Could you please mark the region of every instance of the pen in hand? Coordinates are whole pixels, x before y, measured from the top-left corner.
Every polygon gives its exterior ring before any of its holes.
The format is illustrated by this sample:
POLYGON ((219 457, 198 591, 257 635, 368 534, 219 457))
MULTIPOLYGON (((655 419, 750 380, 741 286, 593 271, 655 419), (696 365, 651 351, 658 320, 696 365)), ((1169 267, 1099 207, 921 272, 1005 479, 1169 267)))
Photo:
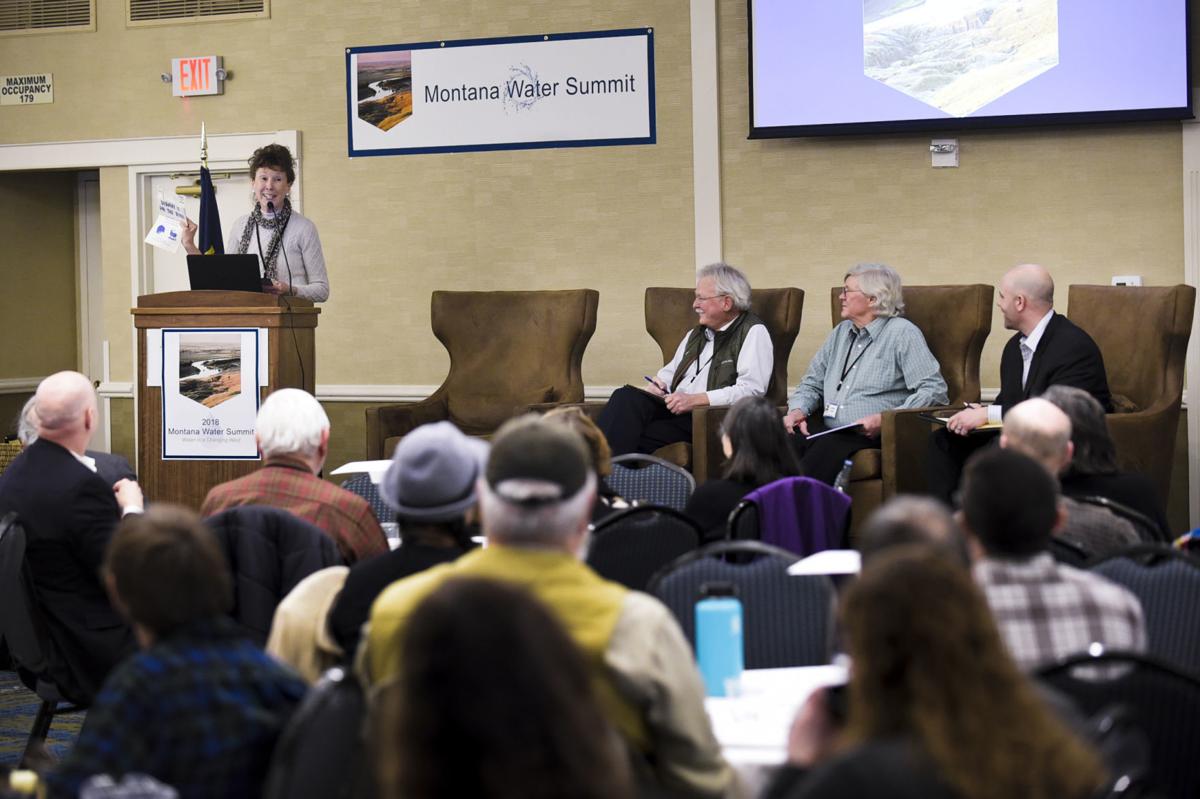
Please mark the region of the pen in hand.
POLYGON ((657 389, 665 395, 666 391, 665 387, 657 380, 653 377, 644 375, 644 379, 649 383, 656 389, 657 389))

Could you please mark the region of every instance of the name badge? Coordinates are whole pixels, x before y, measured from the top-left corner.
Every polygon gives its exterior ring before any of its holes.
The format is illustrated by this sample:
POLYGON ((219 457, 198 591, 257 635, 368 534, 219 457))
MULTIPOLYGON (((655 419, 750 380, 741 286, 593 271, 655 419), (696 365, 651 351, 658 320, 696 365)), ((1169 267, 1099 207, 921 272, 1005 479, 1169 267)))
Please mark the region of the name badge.
POLYGON ((824 417, 829 418, 836 417, 839 409, 839 405, 834 403, 828 403, 825 407, 823 414, 824 417))

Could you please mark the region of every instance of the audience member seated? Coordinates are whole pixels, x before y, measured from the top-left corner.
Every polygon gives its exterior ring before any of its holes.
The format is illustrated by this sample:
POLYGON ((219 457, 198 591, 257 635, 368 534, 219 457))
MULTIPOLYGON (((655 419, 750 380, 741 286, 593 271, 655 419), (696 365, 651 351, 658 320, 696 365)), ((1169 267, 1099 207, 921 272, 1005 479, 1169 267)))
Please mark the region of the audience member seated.
POLYGON ((949 509, 939 501, 926 497, 902 495, 887 501, 868 517, 858 534, 857 543, 864 567, 882 553, 900 545, 911 544, 924 544, 942 552, 966 569, 970 564, 970 557, 964 535, 949 509))
POLYGON ((1064 521, 1058 502, 1057 484, 1047 471, 1029 458, 1010 449, 988 448, 973 456, 964 472, 961 518, 975 560, 973 571, 977 583, 982 587, 1013 660, 1028 673, 1086 649, 1095 642, 1109 649, 1145 651, 1146 633, 1140 601, 1127 589, 1089 572, 1058 564, 1047 550, 1051 537, 1064 521))
POLYGON ((263 403, 256 418, 256 438, 263 460, 262 468, 253 473, 216 486, 210 490, 201 508, 201 514, 206 517, 235 506, 258 504, 284 509, 322 529, 335 540, 345 561, 349 564, 389 551, 386 537, 367 500, 318 477, 328 453, 330 425, 327 415, 314 397, 301 389, 285 388, 273 392, 263 403))
POLYGON ((213 537, 191 510, 161 504, 124 520, 113 537, 104 560, 104 578, 114 603, 132 624, 142 651, 125 661, 110 675, 89 711, 74 748, 47 778, 51 797, 75 797, 82 782, 93 774, 106 774, 119 778, 130 773, 144 773, 177 789, 181 799, 259 797, 275 740, 306 689, 301 680, 241 636, 225 614, 232 606, 233 588, 228 566, 213 537))
MULTIPOLYGON (((703 706, 703 686, 688 645, 670 611, 653 598, 600 578, 580 560, 596 489, 587 448, 578 435, 557 425, 529 417, 508 422, 497 433, 478 492, 486 547, 390 585, 373 605, 365 650, 359 653, 372 682, 386 682, 399 674, 403 661, 416 655, 403 648, 403 635, 418 603, 453 577, 485 577, 523 586, 548 606, 584 653, 605 714, 621 733, 633 758, 635 779, 691 796, 724 796, 734 776, 722 757, 703 706)), ((496 662, 494 657, 473 665, 486 671, 496 662)))
POLYGON ((601 709, 586 661, 558 619, 543 604, 522 589, 497 581, 461 578, 448 581, 416 607, 401 637, 405 656, 398 679, 381 689, 374 704, 372 740, 381 799, 481 797, 523 799, 621 799, 634 795, 622 743, 601 709))
POLYGON ((1089 799, 1106 779, 1101 761, 1050 712, 1006 652, 983 597, 965 569, 926 545, 905 545, 873 558, 846 594, 840 617, 853 664, 849 687, 815 692, 797 714, 788 742, 788 763, 767 792, 767 799, 1007 799, 1014 797, 1089 799))
MULTIPOLYGON (((114 485, 122 479, 137 481, 136 472, 124 456, 117 454, 88 449, 84 454, 95 462, 96 472, 107 485, 114 485)), ((17 437, 22 449, 37 440, 36 394, 25 403, 17 422, 17 437)))
POLYGON ((682 339, 672 360, 659 370, 644 386, 639 376, 637 388, 627 385, 615 391, 598 419, 614 456, 635 452, 650 454, 669 444, 692 440, 692 408, 706 406, 726 406, 745 396, 765 395, 772 375, 774 354, 772 342, 764 322, 751 312, 751 287, 743 272, 727 264, 715 263, 698 269, 693 307, 700 323, 682 339))
POLYGON ((607 479, 612 473, 611 451, 602 431, 582 409, 576 406, 561 406, 548 411, 543 417, 547 421, 564 425, 580 434, 587 445, 592 457, 592 466, 597 476, 597 497, 591 515, 591 521, 594 525, 611 514, 632 506, 609 486, 607 479))
POLYGON ((1038 396, 1054 384, 1074 386, 1087 391, 1105 408, 1111 407, 1111 395, 1101 352, 1088 333, 1054 310, 1054 280, 1046 268, 1036 264, 1022 264, 1008 271, 1001 279, 997 303, 1006 329, 1016 331, 1003 348, 1000 366, 1000 389, 994 403, 987 405, 971 405, 953 416, 931 436, 926 466, 929 489, 936 496, 949 504, 959 483, 961 471, 971 454, 995 441, 995 431, 972 432, 984 425, 1001 421, 1012 407, 1026 399, 1038 396))
POLYGON ((474 517, 477 500, 476 483, 482 474, 489 446, 482 440, 465 436, 452 423, 443 421, 419 427, 400 441, 380 487, 383 499, 396 513, 402 541, 396 550, 352 568, 329 617, 329 630, 348 659, 352 659, 358 645, 361 628, 368 618, 371 606, 380 593, 392 583, 436 565, 451 561, 475 546, 471 540, 474 527, 468 520, 474 517))
POLYGON ((129 479, 107 484, 96 472, 95 463, 84 453, 98 422, 97 399, 89 379, 76 372, 59 372, 43 380, 36 391, 37 439, 24 449, 0 476, 0 514, 16 510, 27 534, 26 564, 50 635, 63 662, 64 674, 56 675, 56 682, 70 700, 89 702, 111 669, 137 646, 131 631, 111 605, 98 576, 106 547, 122 514, 141 511, 143 499, 139 485, 129 479))
POLYGON ((721 478, 709 480, 698 486, 689 499, 683 512, 699 524, 705 544, 725 538, 728 517, 747 493, 776 480, 800 475, 800 467, 786 432, 780 427, 780 415, 775 405, 763 396, 741 398, 735 403, 722 422, 721 439, 726 460, 721 478))
MULTIPOLYGON (((999 445, 1020 452, 1041 464, 1056 480, 1072 461, 1071 423, 1066 414, 1045 399, 1035 398, 1015 405, 1007 414, 999 445)), ((1130 522, 1101 507, 1078 502, 1063 495, 1059 502, 1067 518, 1055 534, 1084 552, 1090 558, 1099 558, 1122 550, 1140 541, 1139 534, 1130 522)))
POLYGON ((1071 420, 1071 439, 1074 450, 1072 459, 1067 469, 1060 477, 1061 491, 1069 497, 1099 496, 1105 497, 1142 513, 1157 525, 1164 541, 1172 537, 1164 508, 1153 482, 1143 474, 1119 472, 1117 465, 1115 445, 1108 431, 1104 408, 1090 393, 1064 384, 1049 387, 1041 396, 1061 409, 1071 420))
POLYGON ((948 400, 946 383, 920 329, 903 317, 904 307, 900 275, 883 264, 858 264, 845 273, 841 301, 843 321, 831 330, 790 399, 783 426, 790 433, 800 432, 793 438, 806 475, 832 485, 845 460, 859 450, 878 447, 883 411, 945 404, 948 400), (853 423, 860 426, 809 440, 807 436, 853 423))

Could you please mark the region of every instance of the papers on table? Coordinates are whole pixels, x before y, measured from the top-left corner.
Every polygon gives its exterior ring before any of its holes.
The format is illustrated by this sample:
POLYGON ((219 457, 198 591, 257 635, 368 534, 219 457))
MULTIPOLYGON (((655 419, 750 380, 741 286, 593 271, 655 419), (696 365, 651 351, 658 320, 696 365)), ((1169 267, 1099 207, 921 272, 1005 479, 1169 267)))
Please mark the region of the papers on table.
POLYGON ((861 569, 861 553, 856 550, 825 550, 809 556, 798 561, 788 568, 788 575, 833 575, 858 574, 861 569))
POLYGON ((367 473, 372 483, 376 485, 380 484, 384 475, 391 464, 391 460, 371 460, 351 462, 347 463, 330 472, 331 476, 358 473, 367 473))

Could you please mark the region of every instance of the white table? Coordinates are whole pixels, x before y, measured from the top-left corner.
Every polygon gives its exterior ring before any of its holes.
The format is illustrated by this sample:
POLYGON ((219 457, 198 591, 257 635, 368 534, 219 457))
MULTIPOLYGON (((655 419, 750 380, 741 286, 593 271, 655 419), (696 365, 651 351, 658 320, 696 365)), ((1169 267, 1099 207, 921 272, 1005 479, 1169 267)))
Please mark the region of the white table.
POLYGON ((765 785, 770 769, 785 762, 788 734, 795 714, 813 691, 821 687, 845 683, 848 671, 844 665, 823 666, 748 670, 743 673, 740 696, 730 698, 707 697, 704 702, 716 737, 726 758, 737 771, 750 795, 757 795, 765 785))

